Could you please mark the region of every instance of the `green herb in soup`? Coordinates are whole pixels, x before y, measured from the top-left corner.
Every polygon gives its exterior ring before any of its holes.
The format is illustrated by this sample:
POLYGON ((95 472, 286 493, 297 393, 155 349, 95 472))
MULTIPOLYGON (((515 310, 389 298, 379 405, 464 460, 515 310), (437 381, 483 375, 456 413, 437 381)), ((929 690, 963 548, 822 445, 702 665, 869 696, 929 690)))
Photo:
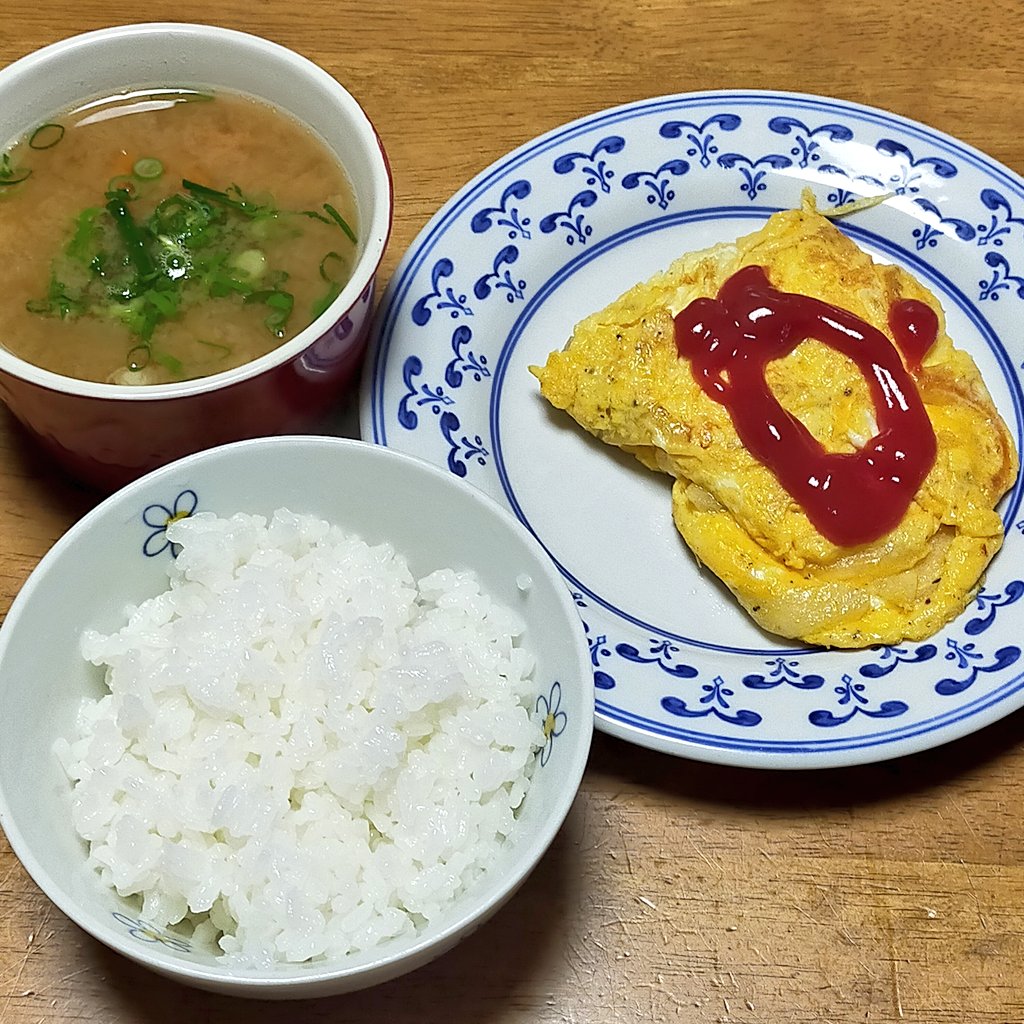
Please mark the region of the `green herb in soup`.
POLYGON ((4 152, 0 157, 0 188, 5 187, 10 187, 19 184, 29 176, 31 172, 15 166, 9 153, 4 152))
MULTIPOLYGON (((163 165, 156 157, 137 160, 132 171, 140 184, 118 178, 104 195, 104 206, 88 207, 78 214, 63 252, 53 260, 47 295, 26 302, 29 312, 66 319, 89 315, 100 316, 124 323, 134 339, 125 361, 129 371, 143 370, 153 359, 176 377, 186 372, 180 360, 153 340, 159 326, 174 320, 187 306, 214 299, 235 299, 264 308, 263 326, 276 339, 285 339, 295 304, 294 294, 285 286, 290 276, 287 270, 271 267, 267 253, 281 234, 302 234, 294 219, 309 214, 277 210, 271 201, 255 202, 234 185, 221 190, 183 179, 180 190, 160 200, 146 219, 138 222, 132 209, 146 193, 147 183, 161 178, 163 165)), ((327 294, 313 302, 304 323, 321 314, 339 293, 348 273, 347 261, 333 250, 322 258, 317 271, 330 284, 327 294)), ((329 204, 331 219, 312 214, 327 223, 337 223, 354 245, 357 236, 329 204)))
POLYGON ((124 383, 160 383, 219 372, 263 355, 319 316, 339 295, 351 271, 358 244, 354 199, 341 166, 323 143, 284 114, 244 96, 167 91, 97 101, 36 128, 0 158, 0 245, 29 254, 0 314, 0 336, 14 353, 50 370, 86 379, 124 383))

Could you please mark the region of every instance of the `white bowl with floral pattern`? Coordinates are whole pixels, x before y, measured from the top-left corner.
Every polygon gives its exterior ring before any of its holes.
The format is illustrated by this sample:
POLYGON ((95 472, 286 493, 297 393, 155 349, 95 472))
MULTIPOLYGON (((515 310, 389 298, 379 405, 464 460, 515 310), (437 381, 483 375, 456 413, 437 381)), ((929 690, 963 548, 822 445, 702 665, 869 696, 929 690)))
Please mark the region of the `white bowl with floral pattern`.
POLYGON ((183 458, 130 484, 95 508, 54 545, 25 583, 0 630, 0 825, 29 874, 60 910, 99 941, 159 973, 209 990, 265 998, 303 998, 352 990, 381 982, 429 962, 475 929, 513 894, 546 850, 565 818, 578 788, 590 746, 594 699, 588 646, 573 599, 543 548, 515 519, 477 489, 413 457, 348 439, 292 436, 238 442, 183 458), (217 950, 195 943, 187 932, 155 928, 140 916, 140 904, 103 886, 73 828, 70 813, 71 786, 52 750, 56 739, 70 734, 81 699, 104 692, 103 671, 82 659, 78 643, 85 628, 114 629, 124 621, 124 608, 167 589, 167 562, 175 556, 165 533, 168 522, 199 509, 225 516, 241 511, 268 515, 281 506, 327 519, 370 542, 388 541, 407 558, 416 577, 445 566, 472 569, 489 595, 519 613, 526 625, 522 641, 536 656, 533 713, 545 730, 532 783, 511 836, 488 873, 454 902, 447 915, 415 935, 347 958, 255 969, 229 966, 217 950))

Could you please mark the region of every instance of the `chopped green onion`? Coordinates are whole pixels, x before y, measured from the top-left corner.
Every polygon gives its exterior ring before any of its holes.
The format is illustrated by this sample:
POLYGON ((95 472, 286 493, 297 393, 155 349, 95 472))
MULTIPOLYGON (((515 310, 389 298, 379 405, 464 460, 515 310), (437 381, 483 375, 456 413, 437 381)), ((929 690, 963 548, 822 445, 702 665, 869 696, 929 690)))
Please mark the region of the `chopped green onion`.
POLYGON ((143 233, 136 224, 126 204, 127 197, 123 190, 107 192, 106 209, 111 216, 125 246, 129 259, 143 278, 148 277, 153 274, 155 267, 153 259, 147 247, 143 233))
POLYGON ((285 311, 289 311, 293 308, 294 299, 291 293, 280 291, 273 291, 263 301, 269 306, 276 309, 285 311))
POLYGON ((326 293, 313 303, 312 310, 312 319, 316 319, 325 312, 340 294, 342 289, 340 284, 331 280, 326 293))
POLYGON ((329 308, 329 307, 340 294, 342 289, 340 279, 344 276, 349 263, 337 252, 331 251, 324 256, 319 266, 319 272, 322 279, 328 282, 329 286, 325 294, 313 303, 312 310, 312 318, 316 319, 329 308))
POLYGON ((32 174, 31 170, 26 170, 17 177, 0 177, 0 188, 14 186, 26 180, 32 174))
POLYGON ((184 246, 181 241, 164 234, 157 234, 157 240, 159 247, 156 257, 158 263, 164 274, 172 281, 177 281, 187 276, 193 265, 192 257, 189 249, 184 246))
POLYGON ((129 198, 133 198, 136 196, 138 189, 136 182, 129 176, 121 175, 116 175, 107 182, 106 192, 110 193, 115 192, 126 192, 129 198))
POLYGON ((94 249, 94 243, 99 232, 95 221, 102 211, 100 207, 90 207, 82 211, 75 220, 75 231, 65 250, 66 255, 80 262, 88 263, 95 258, 94 249))
POLYGON ((209 277, 208 290, 211 297, 219 298, 234 294, 241 294, 245 301, 249 301, 253 294, 250 285, 227 274, 213 272, 209 277))
POLYGON ((64 126, 56 123, 46 123, 36 128, 29 138, 27 143, 31 149, 38 150, 50 149, 61 141, 65 132, 64 126))
POLYGON ((155 289, 149 289, 143 296, 148 303, 157 309, 157 311, 165 317, 173 316, 177 312, 178 304, 176 297, 171 293, 162 292, 155 289))
MULTIPOLYGON (((174 355, 160 349, 158 328, 204 298, 225 298, 248 305, 263 305, 263 323, 275 338, 284 339, 295 304, 295 295, 286 289, 289 272, 270 266, 262 239, 266 231, 284 237, 302 234, 296 216, 309 216, 341 229, 352 241, 355 237, 345 220, 330 203, 315 211, 280 211, 270 195, 244 193, 235 183, 222 190, 184 179, 181 190, 159 201, 147 216, 135 202, 142 182, 167 173, 158 159, 144 156, 133 165, 134 176, 116 176, 109 182, 102 205, 82 209, 73 222, 64 249, 52 261, 51 280, 46 295, 26 304, 33 313, 62 318, 83 316, 106 317, 124 327, 133 338, 125 363, 132 372, 154 363, 178 378, 189 372, 174 355)), ((340 295, 352 265, 343 243, 341 252, 331 250, 319 261, 319 275, 325 283, 325 293, 311 305, 315 319, 340 295)), ((0 184, 9 184, 29 176, 12 166, 11 155, 0 152, 0 184)), ((221 360, 234 354, 229 346, 196 339, 221 360)), ((36 141, 53 144, 54 140, 42 136, 36 141)))
POLYGON ((0 157, 0 187, 9 187, 20 183, 28 178, 32 173, 30 169, 20 169, 13 166, 9 152, 4 152, 0 157))
POLYGON ((231 206, 238 207, 239 203, 231 199, 226 192, 209 187, 183 178, 182 183, 183 188, 194 196, 208 199, 231 206))
POLYGON ((197 343, 218 351, 223 359, 231 354, 231 347, 220 343, 213 342, 200 338, 196 338, 197 343))
POLYGON ((357 238, 353 230, 336 209, 330 203, 324 203, 323 208, 326 212, 327 216, 317 211, 302 211, 302 215, 318 220, 326 224, 335 224, 340 227, 353 244, 357 244, 357 238))
POLYGON ((133 172, 136 177, 143 181, 155 180, 161 177, 164 171, 164 166, 159 159, 151 157, 144 157, 136 161, 133 166, 133 172))
POLYGON ((330 216, 344 232, 353 244, 357 244, 357 239, 353 230, 345 220, 332 205, 328 203, 324 203, 324 208, 330 216))
POLYGON ((152 350, 153 358, 173 375, 179 377, 183 374, 183 363, 169 353, 158 350, 152 350))
POLYGON ((126 365, 129 370, 135 372, 142 370, 148 365, 150 358, 151 350, 149 345, 138 345, 129 350, 126 357, 126 365))
POLYGON ((285 327, 294 305, 294 296, 289 292, 278 289, 265 289, 248 294, 243 301, 247 304, 262 303, 271 308, 271 313, 265 318, 264 322, 268 329, 277 337, 283 337, 285 333, 285 327))
POLYGON ((237 185, 232 185, 226 190, 218 190, 183 178, 182 183, 183 188, 195 198, 204 201, 219 204, 233 208, 252 218, 276 216, 276 211, 247 198, 237 185))
POLYGON ((322 279, 326 281, 333 282, 337 281, 340 277, 344 276, 348 266, 348 261, 337 252, 331 251, 326 254, 321 261, 319 267, 319 272, 322 279))
POLYGON ((263 252, 257 249, 248 249, 232 258, 231 265, 252 281, 261 279, 267 268, 267 259, 263 252))
POLYGON ((69 288, 59 280, 55 273, 51 273, 47 296, 45 299, 26 301, 26 311, 43 315, 55 315, 62 319, 77 316, 82 310, 82 303, 68 294, 69 288))

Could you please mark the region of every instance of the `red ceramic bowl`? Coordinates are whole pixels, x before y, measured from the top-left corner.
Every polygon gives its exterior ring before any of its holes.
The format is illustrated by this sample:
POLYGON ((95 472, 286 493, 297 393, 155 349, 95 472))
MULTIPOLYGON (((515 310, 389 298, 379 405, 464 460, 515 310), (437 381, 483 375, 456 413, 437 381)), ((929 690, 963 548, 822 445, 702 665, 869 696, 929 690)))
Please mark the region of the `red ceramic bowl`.
POLYGON ((389 167, 380 139, 360 106, 334 78, 304 57, 264 39, 230 30, 191 24, 143 24, 110 28, 73 37, 40 50, 0 70, 0 143, 8 144, 55 114, 91 97, 135 88, 194 85, 244 92, 276 105, 313 129, 341 157, 355 191, 362 226, 358 258, 351 279, 333 304, 305 330, 263 357, 229 371, 189 381, 149 386, 127 386, 81 381, 38 368, 7 352, 0 337, 0 399, 61 466, 81 481, 107 491, 182 455, 238 439, 309 430, 329 411, 356 376, 370 327, 375 279, 391 227, 393 198, 389 167))

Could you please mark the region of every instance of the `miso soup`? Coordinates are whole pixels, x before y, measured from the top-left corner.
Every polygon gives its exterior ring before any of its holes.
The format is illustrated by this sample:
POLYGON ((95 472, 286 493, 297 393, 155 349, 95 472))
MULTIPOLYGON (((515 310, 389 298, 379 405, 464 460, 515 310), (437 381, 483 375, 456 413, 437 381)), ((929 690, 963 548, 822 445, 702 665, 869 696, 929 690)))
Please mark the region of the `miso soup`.
POLYGON ((0 343, 26 361, 61 374, 86 380, 127 384, 157 384, 204 376, 230 369, 265 354, 306 327, 341 292, 356 259, 359 225, 353 190, 337 157, 313 132, 279 110, 245 95, 162 88, 96 99, 33 130, 0 154, 0 251, 6 252, 4 293, 0 303, 0 343))

